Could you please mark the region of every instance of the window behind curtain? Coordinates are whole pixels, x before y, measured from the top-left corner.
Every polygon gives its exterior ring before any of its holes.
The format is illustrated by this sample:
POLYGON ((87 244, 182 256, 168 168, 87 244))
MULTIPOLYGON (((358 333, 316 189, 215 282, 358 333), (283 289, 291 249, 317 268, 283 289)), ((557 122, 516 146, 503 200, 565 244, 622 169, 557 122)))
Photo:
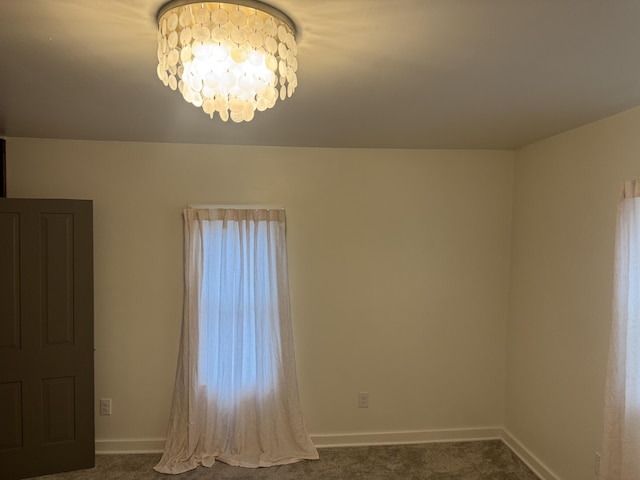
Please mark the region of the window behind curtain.
POLYGON ((207 387, 210 394, 216 395, 220 401, 230 401, 254 395, 263 396, 271 391, 269 387, 276 384, 278 364, 272 358, 278 355, 279 318, 276 238, 270 229, 277 228, 265 221, 255 222, 240 220, 229 223, 222 220, 213 220, 203 224, 203 264, 200 314, 199 371, 198 377, 200 385, 207 387))

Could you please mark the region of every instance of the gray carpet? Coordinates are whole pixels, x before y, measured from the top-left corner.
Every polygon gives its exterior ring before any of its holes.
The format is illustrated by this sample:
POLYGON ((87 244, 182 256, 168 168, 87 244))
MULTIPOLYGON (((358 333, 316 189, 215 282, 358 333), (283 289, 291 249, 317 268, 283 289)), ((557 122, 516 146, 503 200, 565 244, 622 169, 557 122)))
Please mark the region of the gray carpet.
POLYGON ((319 449, 320 460, 300 462, 296 464, 266 468, 250 469, 229 466, 218 462, 211 468, 200 467, 192 471, 179 475, 164 475, 151 470, 161 456, 156 454, 114 455, 97 455, 95 469, 38 477, 41 480, 198 480, 210 479, 239 480, 447 480, 539 480, 536 476, 524 465, 501 440, 471 442, 359 447, 329 448, 319 449))

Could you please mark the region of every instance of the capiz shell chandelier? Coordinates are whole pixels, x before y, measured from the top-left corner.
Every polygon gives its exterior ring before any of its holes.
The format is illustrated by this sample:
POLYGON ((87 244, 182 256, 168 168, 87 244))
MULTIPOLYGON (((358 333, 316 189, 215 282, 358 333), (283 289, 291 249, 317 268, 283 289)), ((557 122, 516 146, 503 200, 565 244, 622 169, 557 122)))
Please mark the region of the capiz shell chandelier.
POLYGON ((158 76, 162 82, 173 90, 179 90, 186 101, 203 109, 212 119, 216 111, 224 122, 231 118, 234 122, 251 121, 256 110, 263 111, 274 106, 278 98, 282 100, 291 97, 297 86, 297 45, 295 39, 296 30, 292 21, 280 11, 261 2, 249 0, 240 0, 233 3, 173 0, 164 5, 157 14, 158 26, 158 76))

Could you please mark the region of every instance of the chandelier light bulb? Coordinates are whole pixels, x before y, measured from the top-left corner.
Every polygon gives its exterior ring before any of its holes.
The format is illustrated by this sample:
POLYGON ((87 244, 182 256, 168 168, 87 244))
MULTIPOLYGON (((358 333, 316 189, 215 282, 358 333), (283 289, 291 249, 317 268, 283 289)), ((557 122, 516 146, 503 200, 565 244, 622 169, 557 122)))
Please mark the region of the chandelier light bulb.
POLYGON ((291 20, 281 12, 270 6, 258 1, 242 0, 232 3, 173 0, 162 7, 158 13, 158 61, 157 74, 164 85, 181 93, 186 101, 203 110, 212 118, 216 112, 224 122, 230 118, 235 122, 249 121, 253 119, 256 110, 263 111, 274 106, 278 98, 282 100, 291 97, 297 86, 297 45, 295 39, 295 28, 291 20))

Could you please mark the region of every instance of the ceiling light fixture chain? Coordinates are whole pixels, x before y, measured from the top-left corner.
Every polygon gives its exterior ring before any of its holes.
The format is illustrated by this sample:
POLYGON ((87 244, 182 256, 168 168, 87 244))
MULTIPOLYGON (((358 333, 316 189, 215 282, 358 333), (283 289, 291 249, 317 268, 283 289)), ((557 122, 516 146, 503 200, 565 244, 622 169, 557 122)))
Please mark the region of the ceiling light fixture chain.
POLYGON ((230 118, 235 122, 249 121, 253 119, 256 110, 263 111, 274 106, 278 98, 282 100, 292 96, 297 86, 297 45, 295 39, 296 31, 293 22, 282 12, 261 2, 250 0, 240 0, 232 3, 224 2, 199 2, 180 0, 174 0, 162 6, 158 12, 158 76, 162 82, 173 90, 179 90, 186 101, 202 109, 213 118, 216 111, 224 122, 230 118))

